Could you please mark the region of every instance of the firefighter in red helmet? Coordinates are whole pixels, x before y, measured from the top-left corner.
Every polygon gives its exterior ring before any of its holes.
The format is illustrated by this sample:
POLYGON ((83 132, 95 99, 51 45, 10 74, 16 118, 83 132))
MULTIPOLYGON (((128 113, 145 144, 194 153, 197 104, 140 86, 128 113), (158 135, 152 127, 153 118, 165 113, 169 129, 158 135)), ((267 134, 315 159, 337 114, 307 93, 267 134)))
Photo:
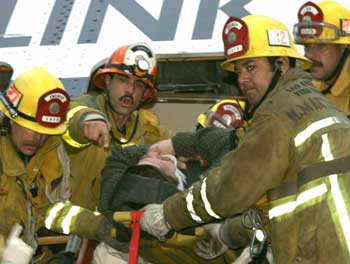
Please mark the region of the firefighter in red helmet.
POLYGON ((143 143, 150 144, 169 137, 172 132, 160 127, 158 118, 151 110, 147 109, 151 103, 155 101, 157 94, 156 84, 157 72, 157 61, 154 53, 146 43, 135 43, 117 48, 103 66, 98 69, 91 78, 92 84, 103 92, 95 96, 90 94, 86 94, 72 101, 67 117, 68 121, 68 129, 63 137, 66 147, 71 159, 73 196, 72 194, 72 202, 90 209, 95 209, 98 204, 100 187, 100 175, 106 159, 110 152, 109 146, 116 144, 126 146, 143 143), (80 186, 87 186, 85 189, 80 186))

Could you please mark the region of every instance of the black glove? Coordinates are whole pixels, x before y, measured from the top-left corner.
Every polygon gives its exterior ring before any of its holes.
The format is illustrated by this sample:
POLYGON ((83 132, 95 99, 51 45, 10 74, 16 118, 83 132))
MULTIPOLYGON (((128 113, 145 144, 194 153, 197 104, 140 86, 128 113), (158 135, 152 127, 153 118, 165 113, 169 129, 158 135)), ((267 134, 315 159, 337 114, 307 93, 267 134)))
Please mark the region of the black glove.
POLYGON ((99 226, 96 231, 96 237, 98 241, 103 242, 109 246, 117 250, 122 252, 127 253, 129 249, 129 243, 131 236, 131 230, 125 227, 121 224, 115 222, 105 217, 104 218, 100 223, 99 226))

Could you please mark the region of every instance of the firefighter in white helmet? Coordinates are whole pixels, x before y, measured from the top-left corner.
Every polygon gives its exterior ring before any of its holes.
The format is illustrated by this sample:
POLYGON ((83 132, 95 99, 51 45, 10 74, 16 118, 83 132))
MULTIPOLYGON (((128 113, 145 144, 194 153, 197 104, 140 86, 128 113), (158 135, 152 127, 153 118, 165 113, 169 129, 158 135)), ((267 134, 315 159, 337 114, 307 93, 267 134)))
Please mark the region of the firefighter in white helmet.
MULTIPOLYGON (((264 195, 269 195, 269 212, 270 236, 274 258, 277 263, 305 262, 310 263, 346 263, 350 260, 349 227, 349 206, 350 162, 348 153, 350 149, 350 123, 346 116, 329 100, 314 88, 311 76, 300 67, 306 69, 312 63, 298 52, 285 25, 269 16, 251 15, 243 18, 230 17, 224 26, 223 37, 226 59, 222 68, 237 72, 239 86, 251 106, 250 113, 252 121, 239 143, 238 147, 224 156, 219 167, 215 168, 202 180, 189 189, 170 197, 161 204, 150 204, 145 207, 141 225, 142 229, 159 238, 163 238, 171 230, 180 230, 187 227, 228 219, 249 209, 264 195)), ((200 155, 211 148, 202 149, 200 134, 205 133, 205 128, 196 133, 180 134, 169 140, 158 142, 150 151, 179 155, 200 155), (181 144, 186 137, 191 144, 181 144)), ((232 238, 226 220, 218 232, 222 241, 231 246, 232 238)), ((256 240, 264 239, 257 231, 256 240)), ((253 246, 251 256, 257 254, 253 246)))
POLYGON ((345 7, 335 1, 324 0, 317 4, 309 1, 302 5, 298 12, 298 23, 295 24, 293 32, 296 43, 303 45, 305 50, 305 56, 313 62, 310 71, 313 78, 314 85, 327 97, 331 100, 348 116, 350 115, 350 26, 350 7, 345 7))

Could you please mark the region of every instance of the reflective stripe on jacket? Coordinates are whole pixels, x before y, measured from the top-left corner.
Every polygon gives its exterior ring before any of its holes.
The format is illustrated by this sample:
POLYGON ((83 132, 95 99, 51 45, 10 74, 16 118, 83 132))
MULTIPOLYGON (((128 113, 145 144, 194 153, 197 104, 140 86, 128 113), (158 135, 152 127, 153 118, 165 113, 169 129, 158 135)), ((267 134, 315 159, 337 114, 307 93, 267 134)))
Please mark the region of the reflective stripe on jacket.
MULTIPOLYGON (((219 167, 212 169, 205 179, 195 185, 189 190, 177 194, 167 199, 164 203, 164 212, 165 220, 176 230, 206 222, 232 217, 245 211, 250 208, 269 190, 274 189, 287 183, 297 184, 298 180, 297 176, 304 168, 317 163, 348 156, 350 148, 350 123, 344 114, 328 99, 311 86, 311 75, 297 69, 292 69, 282 76, 274 90, 269 94, 253 116, 252 122, 239 142, 239 146, 224 157, 219 167)), ((322 224, 317 219, 309 218, 309 225, 318 230, 324 230, 324 236, 329 234, 330 238, 322 240, 303 230, 296 228, 294 234, 292 228, 284 230, 284 236, 290 233, 293 240, 291 244, 275 242, 273 226, 271 227, 273 251, 278 263, 288 263, 296 260, 300 257, 306 262, 313 259, 312 255, 307 255, 308 249, 307 244, 314 246, 313 251, 314 255, 322 255, 327 247, 339 249, 333 241, 338 239, 336 233, 328 232, 327 227, 334 225, 333 216, 323 214, 322 224), (279 253, 279 246, 289 250, 281 259, 279 253), (326 223, 326 228, 321 227, 326 223)), ((197 148, 199 156, 207 150, 201 149, 202 144, 199 137, 197 148)), ((346 182, 344 186, 350 186, 346 177, 340 177, 346 182)), ((286 196, 287 201, 291 202, 295 197, 286 196)), ((331 253, 328 262, 332 262, 331 253)), ((181 157, 183 153, 175 153, 181 157)), ((291 217, 291 223, 296 220, 291 217)), ((322 213, 324 208, 319 208, 322 213)))

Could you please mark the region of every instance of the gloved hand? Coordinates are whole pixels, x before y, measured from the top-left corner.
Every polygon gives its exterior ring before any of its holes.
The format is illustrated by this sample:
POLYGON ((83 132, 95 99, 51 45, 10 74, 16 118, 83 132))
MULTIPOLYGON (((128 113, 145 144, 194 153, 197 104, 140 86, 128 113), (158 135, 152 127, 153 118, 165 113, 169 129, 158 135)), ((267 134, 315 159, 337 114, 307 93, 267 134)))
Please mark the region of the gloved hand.
POLYGON ((7 263, 7 262, 15 264, 28 264, 32 258, 34 251, 34 250, 21 239, 19 238, 23 228, 21 225, 17 224, 12 228, 12 230, 8 238, 6 243, 6 247, 3 253, 3 256, 2 261, 7 263))
POLYGON ((102 214, 98 214, 89 210, 84 210, 78 214, 75 220, 72 234, 75 234, 88 239, 96 240, 100 242, 104 242, 108 245, 120 251, 124 252, 128 250, 128 243, 129 239, 125 239, 125 232, 120 232, 119 228, 120 224, 116 223, 111 219, 102 214), (123 237, 122 241, 118 240, 123 237))
POLYGON ((166 222, 164 218, 163 208, 163 204, 149 204, 144 207, 140 210, 144 210, 144 214, 142 218, 141 217, 140 225, 142 230, 156 237, 161 241, 166 239, 165 237, 169 232, 171 229, 169 225, 166 222))
POLYGON ((129 249, 129 242, 131 234, 127 234, 131 232, 130 231, 130 230, 115 222, 101 215, 101 219, 98 226, 97 225, 96 234, 96 240, 103 242, 109 246, 119 251, 127 253, 129 249))
POLYGON ((208 232, 209 236, 207 236, 200 240, 197 244, 194 250, 196 254, 204 259, 209 260, 213 259, 225 253, 228 248, 228 246, 224 243, 220 237, 220 233, 221 223, 211 223, 213 224, 208 224, 203 226, 204 229, 208 232))

